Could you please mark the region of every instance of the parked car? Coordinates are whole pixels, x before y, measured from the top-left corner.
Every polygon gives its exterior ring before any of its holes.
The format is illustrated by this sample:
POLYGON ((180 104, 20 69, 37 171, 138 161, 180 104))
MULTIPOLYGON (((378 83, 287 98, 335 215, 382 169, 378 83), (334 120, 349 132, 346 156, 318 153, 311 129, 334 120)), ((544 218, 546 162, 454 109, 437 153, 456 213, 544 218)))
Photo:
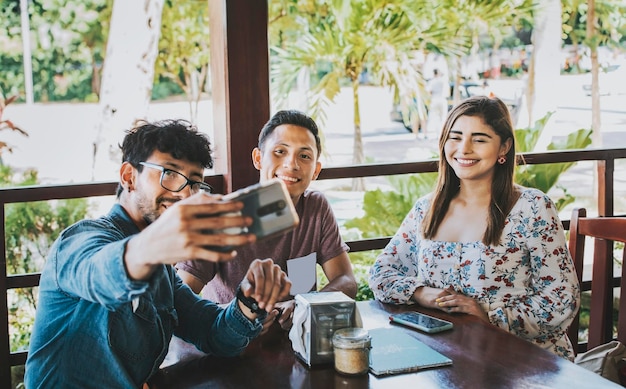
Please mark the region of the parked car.
MULTIPOLYGON (((460 100, 464 100, 472 96, 483 95, 487 95, 491 93, 485 84, 472 81, 463 81, 459 88, 460 100)), ((390 119, 393 121, 402 123, 407 130, 407 131, 412 132, 412 117, 405 117, 406 115, 410 115, 411 110, 407 110, 408 113, 404 113, 399 103, 394 103, 390 115, 390 119)), ((515 124, 521 100, 521 93, 514 98, 502 98, 503 101, 508 107, 515 124)), ((452 109, 453 105, 452 97, 453 93, 454 83, 450 83, 450 96, 448 99, 448 110, 452 109)), ((421 126, 422 122, 418 120, 418 131, 421 131, 421 126)))
MULTIPOLYGON (((600 95, 615 95, 626 94, 626 65, 622 64, 608 66, 606 71, 600 71, 598 76, 599 80, 599 91, 600 95)), ((592 88, 591 85, 591 74, 587 74, 588 80, 581 86, 587 95, 591 95, 592 88)))
MULTIPOLYGON (((461 100, 467 99, 468 97, 480 94, 483 90, 482 84, 472 81, 463 81, 460 85, 459 91, 461 100)), ((390 119, 393 121, 402 123, 409 132, 413 131, 411 125, 412 121, 410 117, 405 117, 405 116, 399 103, 394 103, 390 115, 390 119)), ((450 91, 448 101, 448 108, 449 110, 453 107, 453 102, 452 98, 453 94, 454 83, 450 82, 450 91)))

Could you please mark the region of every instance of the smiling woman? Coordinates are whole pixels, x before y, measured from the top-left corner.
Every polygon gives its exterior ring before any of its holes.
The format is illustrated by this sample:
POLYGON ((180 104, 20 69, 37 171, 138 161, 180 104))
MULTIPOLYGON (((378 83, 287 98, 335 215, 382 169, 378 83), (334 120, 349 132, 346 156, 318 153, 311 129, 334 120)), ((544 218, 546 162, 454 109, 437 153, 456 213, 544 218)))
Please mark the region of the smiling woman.
POLYGON ((566 245, 565 236, 553 202, 548 196, 538 190, 516 186, 513 181, 515 162, 515 140, 509 112, 504 102, 496 98, 478 96, 467 99, 454 108, 447 117, 439 143, 440 155, 437 187, 433 192, 417 200, 398 230, 370 269, 369 285, 377 299, 390 303, 416 304, 447 312, 468 314, 502 328, 564 358, 574 360, 574 351, 566 332, 578 308, 580 290, 573 263, 566 245))

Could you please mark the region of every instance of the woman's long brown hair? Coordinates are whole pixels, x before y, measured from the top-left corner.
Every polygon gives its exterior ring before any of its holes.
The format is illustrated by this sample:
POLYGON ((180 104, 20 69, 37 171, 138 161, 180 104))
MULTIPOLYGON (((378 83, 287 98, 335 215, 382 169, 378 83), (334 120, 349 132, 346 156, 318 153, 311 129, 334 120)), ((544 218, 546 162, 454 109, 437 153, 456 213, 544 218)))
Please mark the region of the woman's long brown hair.
POLYGON ((465 100, 452 109, 445 121, 442 134, 439 141, 439 172, 436 190, 431 200, 430 208, 426 214, 422 231, 425 238, 431 239, 435 236, 440 225, 449 208, 450 202, 458 193, 460 189, 460 180, 446 160, 444 148, 452 127, 460 116, 470 116, 479 117, 499 135, 502 144, 511 138, 511 146, 506 155, 506 162, 502 164, 496 164, 491 190, 488 224, 482 240, 485 245, 499 245, 506 217, 515 203, 518 196, 514 182, 514 172, 516 160, 514 132, 510 115, 507 107, 500 99, 481 96, 476 96, 465 100))

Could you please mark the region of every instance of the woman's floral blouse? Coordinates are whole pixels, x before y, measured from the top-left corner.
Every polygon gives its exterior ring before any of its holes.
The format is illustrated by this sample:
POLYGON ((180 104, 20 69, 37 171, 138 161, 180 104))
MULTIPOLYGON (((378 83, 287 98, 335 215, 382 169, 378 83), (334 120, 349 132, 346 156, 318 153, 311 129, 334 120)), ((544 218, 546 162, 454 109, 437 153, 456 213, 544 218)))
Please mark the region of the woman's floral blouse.
POLYGON ((520 188, 522 194, 507 217, 500 245, 487 247, 481 242, 453 242, 435 241, 424 239, 421 232, 421 224, 430 203, 430 196, 419 199, 406 217, 399 229, 370 269, 369 284, 376 298, 384 302, 399 304, 413 304, 410 299, 417 288, 423 286, 446 289, 451 286, 457 291, 476 299, 488 315, 491 323, 565 358, 573 360, 574 353, 566 331, 579 307, 580 289, 573 262, 568 250, 563 229, 554 205, 550 198, 538 189, 520 188))

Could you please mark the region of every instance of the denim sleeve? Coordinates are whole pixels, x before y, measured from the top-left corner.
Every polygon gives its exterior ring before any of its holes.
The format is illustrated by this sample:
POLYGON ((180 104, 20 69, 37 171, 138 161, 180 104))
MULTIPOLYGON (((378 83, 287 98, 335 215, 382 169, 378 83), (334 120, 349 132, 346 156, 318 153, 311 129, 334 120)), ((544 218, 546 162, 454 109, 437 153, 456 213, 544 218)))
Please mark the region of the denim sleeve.
POLYGON ((124 254, 129 237, 120 236, 110 229, 91 228, 89 223, 79 223, 66 230, 51 249, 47 266, 54 266, 55 282, 59 289, 70 296, 78 297, 111 308, 126 303, 147 290, 149 283, 141 281, 134 281, 129 278, 124 263, 124 254))
POLYGON ((194 344, 198 349, 206 353, 221 356, 234 356, 240 354, 247 346, 252 339, 259 335, 263 324, 258 320, 250 321, 241 311, 235 299, 225 309, 215 303, 201 298, 197 295, 176 275, 175 288, 175 304, 178 317, 178 325, 174 332, 175 335, 190 343, 194 344))

